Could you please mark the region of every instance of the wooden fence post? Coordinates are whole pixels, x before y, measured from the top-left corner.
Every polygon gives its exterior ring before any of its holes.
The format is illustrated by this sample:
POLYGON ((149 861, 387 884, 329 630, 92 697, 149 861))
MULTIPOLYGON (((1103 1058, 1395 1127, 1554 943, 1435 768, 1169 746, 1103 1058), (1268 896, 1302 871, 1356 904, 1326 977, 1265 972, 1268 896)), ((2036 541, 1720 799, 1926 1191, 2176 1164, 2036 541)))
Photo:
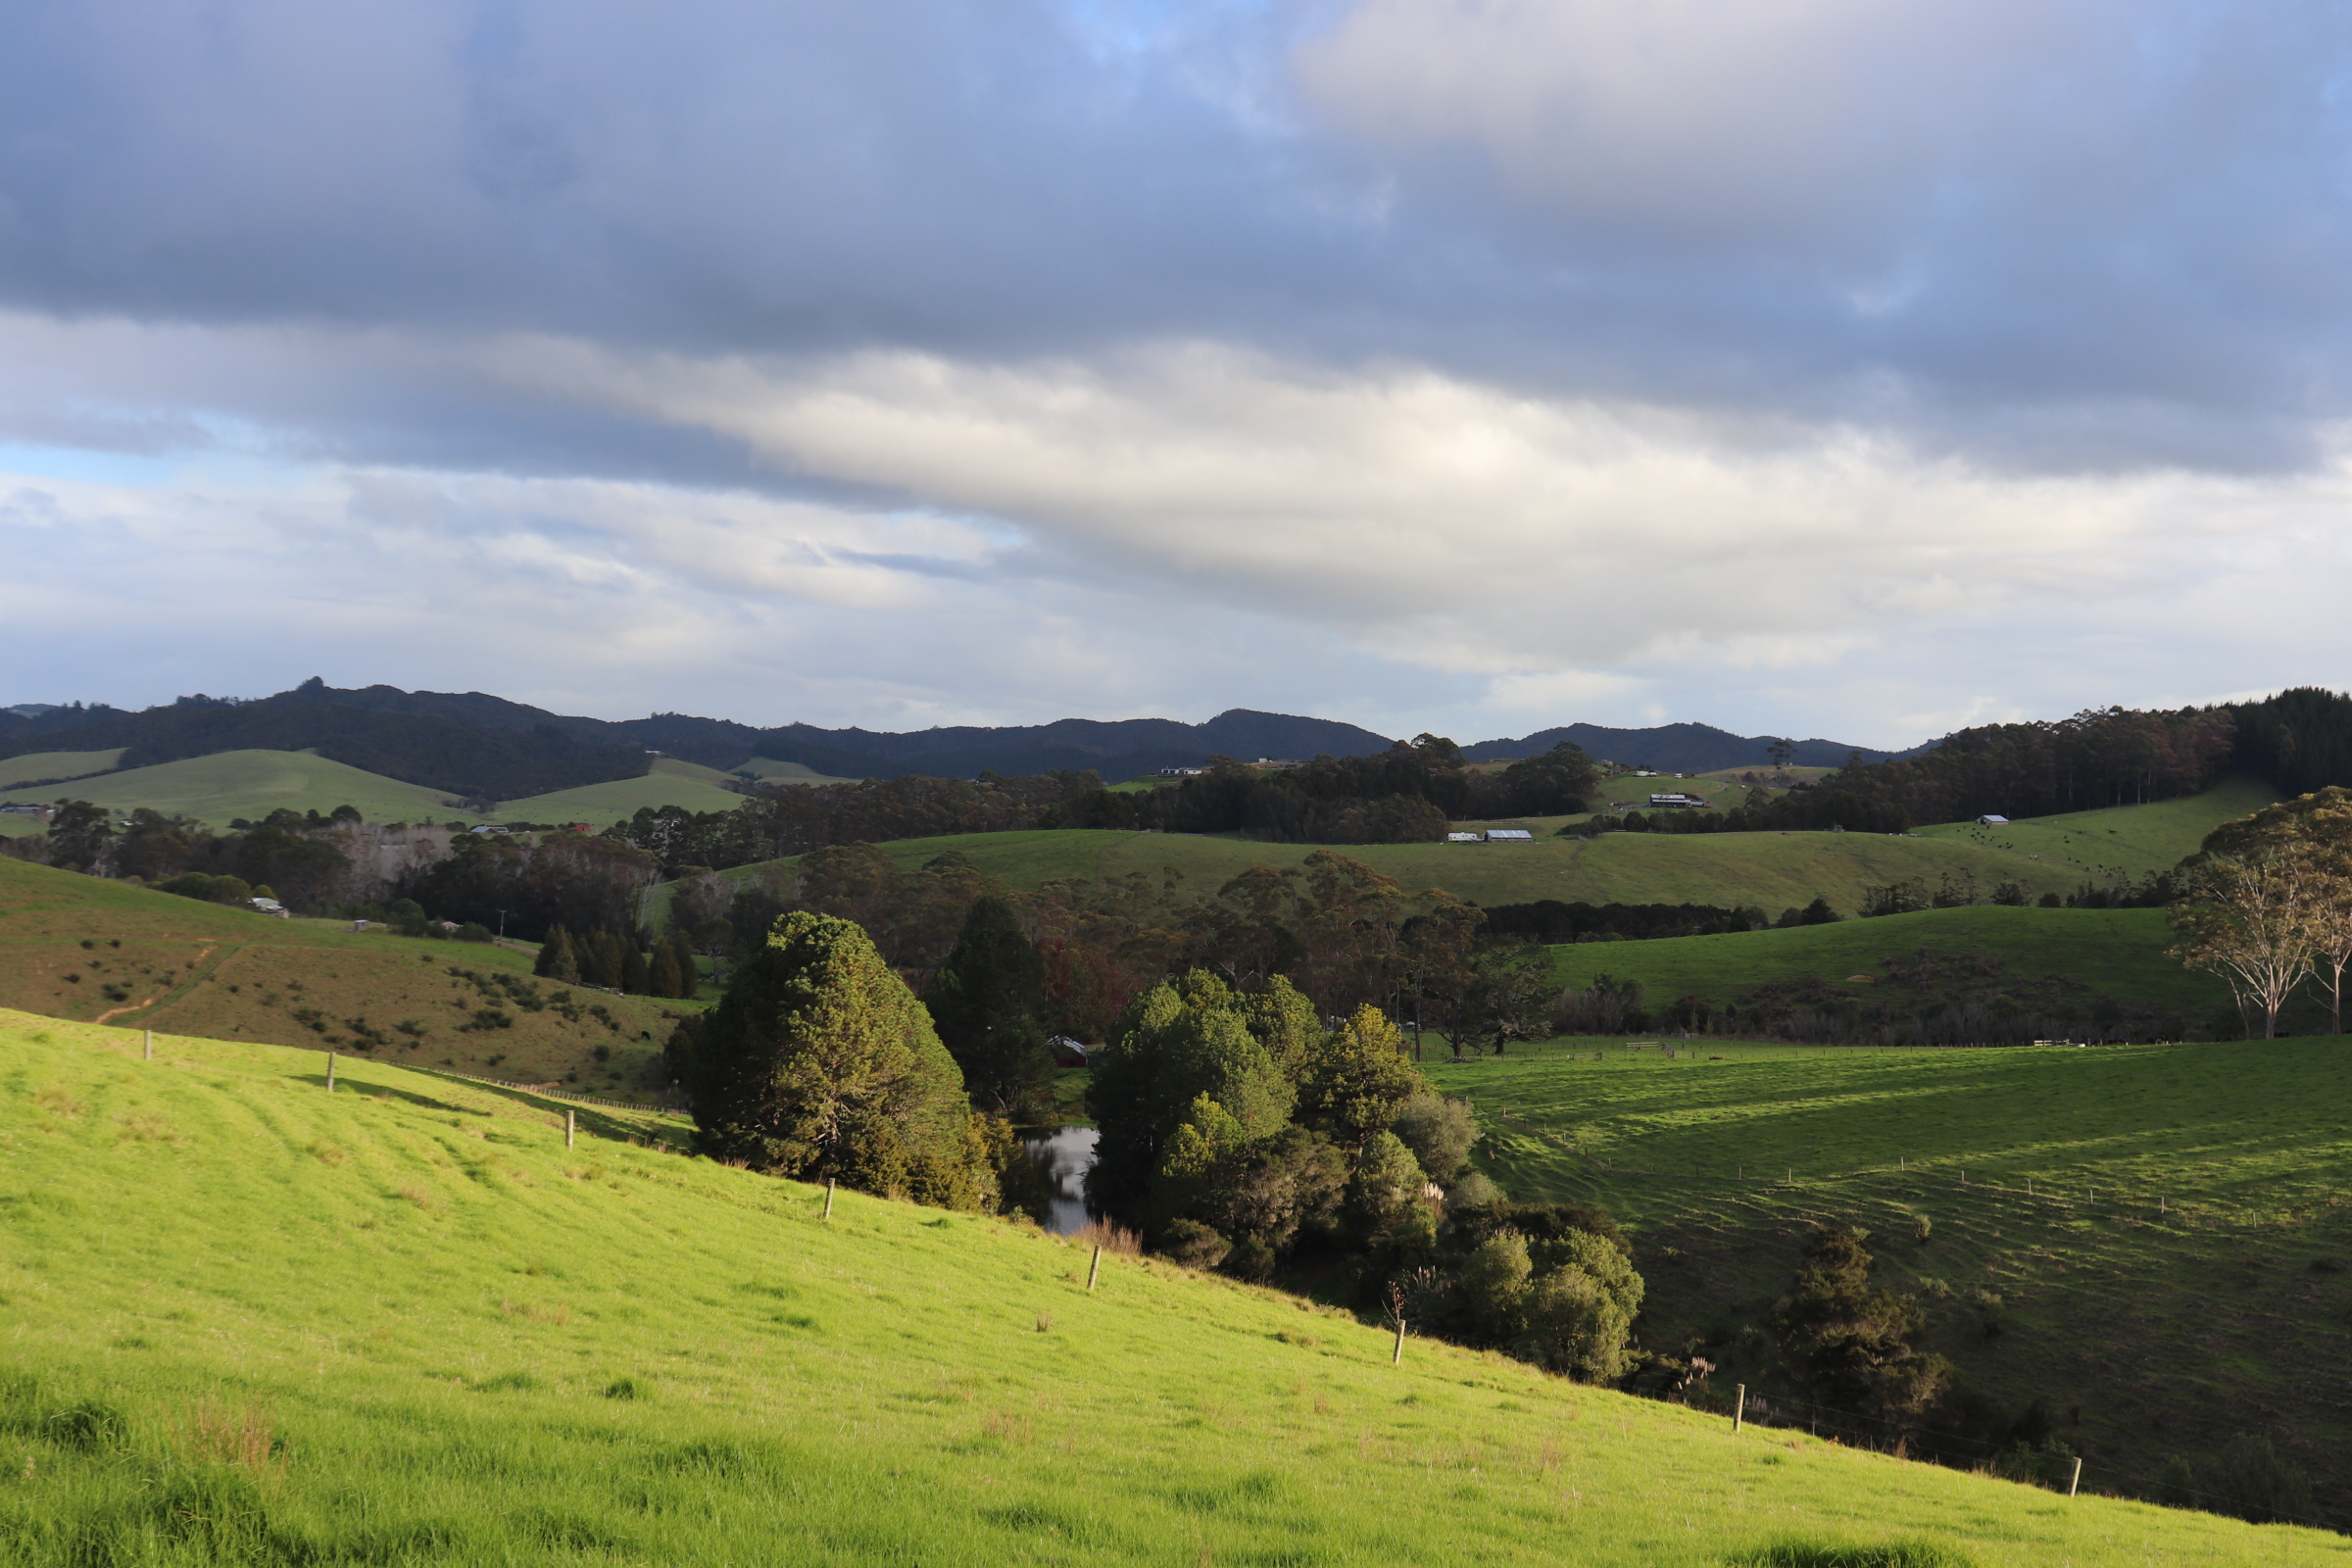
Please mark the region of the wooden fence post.
POLYGON ((565 1141, 567 1150, 574 1148, 576 1131, 575 1110, 567 1107, 566 1114, 566 1130, 565 1141))
POLYGON ((152 1060, 154 1055, 153 1032, 150 1027, 144 1031, 144 1042, 143 1053, 145 1060, 152 1060))
POLYGON ((1392 1361, 1393 1367, 1400 1364, 1406 1330, 1406 1321, 1400 1314, 1397 1321, 1396 1333, 1392 1361))
POLYGON ((823 1217, 829 1221, 833 1209, 835 1186, 835 1179, 828 1178, 823 1208, 823 1217))
POLYGON ((1099 1244, 1094 1247, 1087 1285, 1087 1289, 1090 1294, 1094 1293, 1099 1275, 1102 1251, 1102 1246, 1099 1244))
POLYGON ((2068 1494, 2071 1498, 2077 1495, 2082 1465, 2082 1460, 2079 1455, 2075 1460, 2068 1490, 2068 1494))
POLYGON ((1741 1384, 1737 1386, 1737 1395, 1734 1423, 1735 1435, 1742 1431, 1745 1394, 1745 1385, 1741 1384))
POLYGON ((326 1091, 331 1094, 334 1090, 336 1079, 336 1059, 334 1052, 327 1053, 326 1091))

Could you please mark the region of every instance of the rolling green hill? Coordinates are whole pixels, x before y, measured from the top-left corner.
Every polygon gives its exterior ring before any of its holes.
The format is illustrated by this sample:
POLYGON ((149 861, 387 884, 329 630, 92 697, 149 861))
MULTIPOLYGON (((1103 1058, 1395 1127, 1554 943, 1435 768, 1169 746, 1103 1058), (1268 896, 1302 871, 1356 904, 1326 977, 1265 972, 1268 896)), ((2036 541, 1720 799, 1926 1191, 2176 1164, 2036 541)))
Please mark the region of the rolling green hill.
POLYGON ((347 803, 374 821, 478 821, 484 818, 451 804, 442 792, 405 783, 301 752, 236 751, 98 775, 41 795, 81 799, 123 812, 143 806, 171 815, 186 815, 220 829, 236 817, 257 819, 279 808, 327 812, 347 803))
POLYGON ((2199 848, 2204 837, 2222 822, 2253 813, 2279 799, 2278 792, 2259 780, 2236 776, 2205 794, 2144 806, 2115 808, 2016 821, 1993 828, 1968 823, 1942 824, 1918 830, 1924 836, 2015 854, 2053 867, 2064 867, 2079 879, 2107 880, 2120 873, 2142 879, 2170 868, 2199 848))
POLYGON ((2228 1004, 2230 995, 2217 976, 2185 969, 2164 954, 2173 934, 2162 909, 2051 909, 1979 906, 1758 932, 1555 947, 1555 973, 1562 984, 1589 987, 1598 973, 1640 979, 1653 1004, 1691 994, 1719 1006, 1753 985, 1819 977, 1845 994, 1867 996, 1889 989, 1885 957, 1909 959, 1923 948, 1941 955, 1997 959, 2001 976, 2013 980, 2057 973, 2125 999, 2166 1007, 2208 1011, 2228 1004))
MULTIPOLYGON (((1755 904, 1774 915, 1822 894, 1848 914, 1859 906, 1864 887, 1920 877, 1933 887, 1942 873, 1973 873, 1987 892, 1996 881, 2021 879, 2035 893, 2073 890, 2081 879, 2071 868, 2043 867, 2019 856, 1967 843, 1858 834, 1768 833, 1692 835, 1609 834, 1591 841, 1548 839, 1527 844, 1340 846, 1339 851, 1396 878, 1411 892, 1435 885, 1484 905, 1550 899, 1585 902, 1755 904)), ((1214 837, 1072 829, 964 835, 898 841, 877 847, 910 867, 951 850, 1015 887, 1030 888, 1055 876, 1097 877, 1176 867, 1190 890, 1206 897, 1231 876, 1253 865, 1297 865, 1316 849, 1214 837)), ((755 876, 759 867, 742 867, 729 875, 755 876)))
POLYGON ((549 1105, 365 1061, 327 1095, 317 1054, 167 1037, 143 1062, 134 1036, 0 1016, 0 1224, 7 1234, 0 1556, 24 1563, 1537 1564, 2320 1564, 2352 1558, 2344 1539, 1984 1480, 1552 1380, 1524 1365, 1415 1341, 1393 1367, 1388 1333, 1270 1293, 1114 1256, 1090 1294, 1085 1252, 1026 1227, 843 1195, 827 1222, 820 1192, 667 1152, 651 1125, 589 1113, 576 1150, 549 1105))
POLYGON ((745 797, 720 787, 727 775, 715 769, 667 758, 655 760, 650 774, 502 803, 498 814, 508 820, 537 822, 584 821, 600 827, 631 815, 640 808, 674 805, 696 812, 730 811, 744 805, 745 797))
POLYGON ((123 753, 123 748, 94 751, 34 753, 0 760, 0 794, 20 790, 44 780, 74 779, 111 770, 116 766, 123 753))
POLYGON ((1768 1401, 1793 1396, 1771 1362, 1765 1321, 1790 1281, 1806 1228, 1825 1220, 1868 1229, 1884 1282, 1918 1296, 1931 1317, 1931 1345, 2014 1411, 2040 1397, 2085 1461, 2084 1485, 2149 1484, 2173 1455, 2199 1466, 2240 1430, 2269 1435, 2310 1474, 2330 1520, 2352 1519, 2352 1411, 2339 1395, 2352 1370, 2352 1221, 2339 1174, 2352 1154, 2352 1039, 2240 1044, 1950 1051, 1800 1051, 1690 1041, 1675 1061, 1607 1045, 1598 1062, 1550 1053, 1432 1069, 1449 1092, 1471 1094, 1490 1131, 1477 1159, 1514 1198, 1598 1203, 1628 1225, 1649 1289, 1643 1343, 1677 1351, 1690 1343, 1768 1401))
POLYGON ((669 1013, 694 1004, 536 983, 527 948, 396 937, 379 927, 359 934, 340 921, 285 920, 11 859, 0 859, 0 1004, 54 1017, 258 1042, 323 1045, 528 1083, 569 1079, 580 1090, 626 1099, 651 1099, 668 1087, 660 1051, 673 1026, 669 1013))
MULTIPOLYGON (((140 807, 192 817, 220 829, 235 818, 259 819, 276 808, 326 812, 348 803, 372 821, 588 821, 601 826, 643 808, 675 805, 697 811, 725 811, 741 806, 744 798, 718 786, 725 773, 670 759, 656 760, 650 774, 501 803, 489 816, 456 804, 444 793, 401 782, 305 753, 240 751, 88 777, 27 795, 45 801, 67 795, 124 811, 140 807)), ((52 754, 11 761, 53 763, 77 757, 103 759, 111 754, 52 754)), ((21 832, 38 831, 38 823, 0 818, 0 825, 21 832)))
POLYGON ((732 770, 737 773, 749 773, 766 782, 821 784, 855 782, 858 780, 840 776, 823 774, 800 762, 780 761, 762 758, 754 758, 732 770))

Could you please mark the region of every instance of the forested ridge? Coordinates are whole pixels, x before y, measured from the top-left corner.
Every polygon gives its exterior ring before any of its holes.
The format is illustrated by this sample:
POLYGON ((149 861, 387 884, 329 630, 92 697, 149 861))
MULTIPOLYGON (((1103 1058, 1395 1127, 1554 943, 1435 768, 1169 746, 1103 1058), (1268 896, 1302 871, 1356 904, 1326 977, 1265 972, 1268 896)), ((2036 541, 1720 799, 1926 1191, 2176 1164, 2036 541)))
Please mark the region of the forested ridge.
POLYGON ((309 700, 300 691, 250 703, 197 696, 135 714, 110 710, 69 727, 21 726, 0 745, 0 758, 60 749, 123 751, 117 766, 127 769, 240 750, 308 751, 356 768, 471 800, 497 802, 647 774, 652 760, 640 746, 587 743, 552 723, 526 730, 493 729, 443 717, 370 710, 309 700))
POLYGON ((2165 710, 2086 710, 2066 719, 1974 727, 1954 732, 1923 755, 1874 763, 1850 764, 1823 780, 1819 787, 1891 805, 1920 824, 1965 820, 1986 813, 2025 818, 2200 794, 2233 769, 2261 778, 2286 796, 2300 795, 2352 779, 2352 696, 2314 687, 2289 689, 2258 702, 2165 710))

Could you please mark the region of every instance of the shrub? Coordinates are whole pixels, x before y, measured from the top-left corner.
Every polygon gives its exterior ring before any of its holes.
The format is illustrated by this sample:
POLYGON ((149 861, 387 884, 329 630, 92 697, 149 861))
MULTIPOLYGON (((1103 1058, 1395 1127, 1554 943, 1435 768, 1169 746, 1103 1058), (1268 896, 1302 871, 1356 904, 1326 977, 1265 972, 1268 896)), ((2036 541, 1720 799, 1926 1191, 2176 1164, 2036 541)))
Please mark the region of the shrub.
POLYGON ((1756 1568, 1973 1568, 1971 1558, 1949 1546, 1922 1539, 1869 1544, 1838 1544, 1807 1541, 1779 1542, 1739 1561, 1756 1568))
POLYGON ((1469 1151, 1478 1134, 1471 1108, 1466 1102, 1425 1091, 1416 1093, 1403 1103, 1390 1128, 1411 1152, 1420 1168, 1430 1179, 1444 1183, 1459 1175, 1467 1164, 1469 1151))
POLYGON ((1231 1245, 1213 1228, 1192 1219, 1177 1219, 1167 1226, 1162 1250, 1167 1256, 1188 1267, 1209 1269, 1221 1263, 1232 1250, 1231 1245))
POLYGON ((2310 1481, 2303 1471, 2278 1455, 2268 1437, 2240 1433, 2206 1469, 2204 1490, 2230 1511, 2256 1523, 2291 1521, 2310 1522, 2315 1508, 2310 1481))

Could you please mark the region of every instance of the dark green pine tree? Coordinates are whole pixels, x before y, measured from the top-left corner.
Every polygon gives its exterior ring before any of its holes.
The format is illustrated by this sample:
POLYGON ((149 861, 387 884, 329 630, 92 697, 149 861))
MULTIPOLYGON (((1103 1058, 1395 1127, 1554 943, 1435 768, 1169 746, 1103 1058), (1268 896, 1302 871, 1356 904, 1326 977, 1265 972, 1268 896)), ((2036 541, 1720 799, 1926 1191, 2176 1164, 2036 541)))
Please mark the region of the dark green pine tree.
POLYGON ((701 975, 697 956, 690 939, 685 932, 676 932, 669 940, 678 978, 678 989, 669 995, 683 999, 693 998, 699 991, 701 975))
POLYGON ((649 993, 662 998, 677 998, 686 994, 672 944, 665 938, 657 944, 649 968, 649 993))
POLYGON ((633 937, 621 938, 622 965, 620 989, 629 994, 646 994, 649 990, 650 974, 647 960, 633 937))
POLYGON ((575 984, 582 979, 575 948, 568 934, 561 924, 550 929, 535 966, 535 973, 561 984, 575 984))
POLYGON ((974 1100, 1023 1124, 1039 1125, 1052 1118, 1054 1061, 1045 1034, 1037 1020, 1045 1005, 1043 961, 1004 900, 991 896, 978 900, 969 912, 956 945, 925 989, 924 998, 942 1040, 956 1059, 974 1100))
POLYGON ((921 1005, 855 923, 798 911, 785 917, 736 972, 720 1004, 672 1049, 698 1122, 696 1148, 708 1154, 808 1181, 833 1177, 852 1187, 956 1208, 984 1211, 995 1207, 997 1184, 955 1067, 921 1005))
POLYGON ((618 990, 622 976, 621 941, 610 931, 596 931, 586 935, 575 944, 583 982, 609 989, 618 990))

